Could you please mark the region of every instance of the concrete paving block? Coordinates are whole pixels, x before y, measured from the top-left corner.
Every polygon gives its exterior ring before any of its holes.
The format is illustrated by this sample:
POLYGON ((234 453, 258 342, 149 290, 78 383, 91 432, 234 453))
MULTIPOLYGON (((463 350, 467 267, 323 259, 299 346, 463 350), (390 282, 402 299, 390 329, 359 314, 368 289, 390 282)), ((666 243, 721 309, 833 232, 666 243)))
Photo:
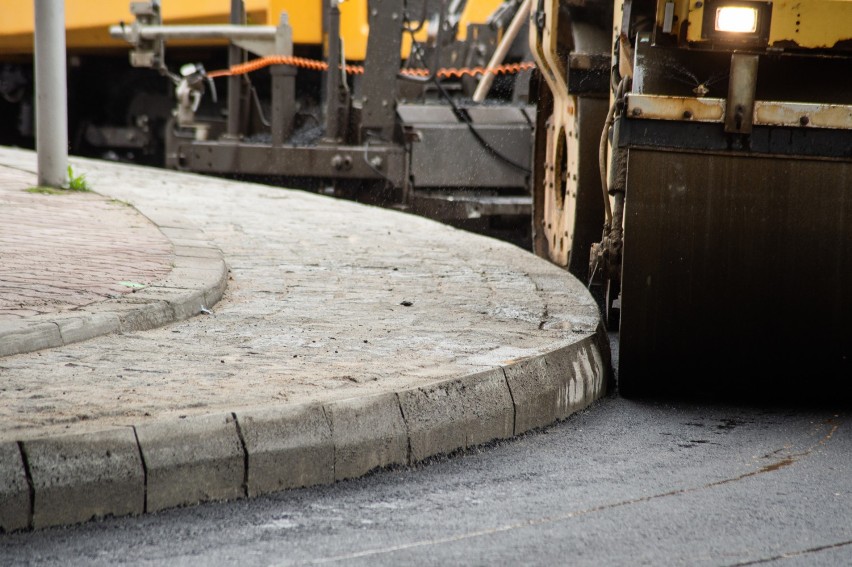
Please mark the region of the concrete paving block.
POLYGON ((27 528, 32 511, 29 485, 26 478, 25 468, 18 444, 14 442, 0 443, 0 532, 4 532, 27 528))
POLYGON ((325 406, 326 414, 330 418, 335 451, 335 480, 358 477, 376 468, 397 464, 408 464, 408 438, 396 394, 384 394, 374 396, 355 398, 330 403, 325 406))
POLYGON ((117 312, 121 325, 121 332, 127 332, 144 331, 159 327, 174 321, 174 314, 172 308, 167 302, 161 301, 142 303, 131 309, 122 310, 117 312))
POLYGON ((225 265, 224 261, 221 257, 215 258, 202 258, 187 256, 175 256, 173 265, 174 269, 183 269, 205 271, 214 271, 221 272, 225 270, 225 265))
POLYGON ((158 281, 157 285, 164 287, 174 287, 179 288, 204 290, 216 287, 220 285, 223 278, 226 277, 227 271, 224 262, 219 261, 216 266, 209 269, 198 269, 185 267, 181 268, 173 268, 169 274, 164 278, 158 281))
POLYGON ((178 222, 172 222, 170 226, 164 225, 160 227, 160 231, 166 236, 171 239, 194 239, 203 240, 206 238, 204 233, 201 229, 194 227, 184 218, 177 227, 178 222))
POLYGON ((145 488, 144 471, 135 437, 131 428, 120 428, 94 432, 30 440, 22 443, 31 474, 34 492, 33 528, 84 522, 94 517, 117 516, 143 513, 145 488))
POLYGON ((206 501, 234 499, 244 496, 245 458, 235 421, 231 414, 217 414, 159 421, 148 425, 138 426, 136 430, 147 474, 147 511, 152 512, 171 507, 193 504, 206 501))
POLYGON ((431 456, 473 446, 496 439, 508 438, 513 435, 514 411, 511 396, 502 369, 497 369, 400 392, 399 400, 409 433, 412 463, 431 456))
POLYGON ((161 301, 167 303, 170 307, 175 321, 180 321, 194 316, 200 313, 202 307, 207 307, 204 290, 192 290, 184 288, 177 288, 165 287, 154 285, 138 291, 133 294, 136 300, 144 299, 153 302, 157 302, 161 301))
POLYGON ((330 426, 321 405, 300 405, 237 412, 237 418, 245 443, 248 460, 247 489, 249 497, 281 490, 334 482, 334 447, 330 426))
POLYGON ((56 321, 64 344, 70 344, 87 340, 96 337, 119 331, 120 327, 120 321, 117 314, 105 312, 86 314, 77 317, 57 318, 56 321))
POLYGON ((52 322, 44 322, 30 323, 14 321, 0 322, 0 356, 6 356, 62 346, 62 339, 58 326, 52 322))
POLYGON ((605 393, 605 378, 607 371, 603 364, 596 335, 590 335, 577 342, 545 354, 518 362, 505 368, 506 376, 515 406, 515 435, 565 419, 572 413, 584 407, 605 393), (589 354, 596 349, 598 354, 589 354))
POLYGON ((195 246, 191 247, 187 246, 174 246, 174 253, 175 257, 203 258, 216 259, 222 259, 222 252, 218 248, 212 247, 201 247, 195 246))

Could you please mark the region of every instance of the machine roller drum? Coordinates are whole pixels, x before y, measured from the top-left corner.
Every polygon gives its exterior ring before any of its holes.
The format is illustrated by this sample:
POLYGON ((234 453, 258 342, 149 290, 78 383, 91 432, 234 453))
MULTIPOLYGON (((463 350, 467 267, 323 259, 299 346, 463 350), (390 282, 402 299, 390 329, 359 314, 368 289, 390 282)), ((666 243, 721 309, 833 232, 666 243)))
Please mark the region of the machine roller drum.
POLYGON ((631 147, 628 159, 620 337, 619 390, 626 396, 643 395, 660 389, 737 393, 755 389, 770 393, 786 388, 801 389, 802 394, 844 384, 852 373, 852 165, 849 161, 654 150, 631 147))

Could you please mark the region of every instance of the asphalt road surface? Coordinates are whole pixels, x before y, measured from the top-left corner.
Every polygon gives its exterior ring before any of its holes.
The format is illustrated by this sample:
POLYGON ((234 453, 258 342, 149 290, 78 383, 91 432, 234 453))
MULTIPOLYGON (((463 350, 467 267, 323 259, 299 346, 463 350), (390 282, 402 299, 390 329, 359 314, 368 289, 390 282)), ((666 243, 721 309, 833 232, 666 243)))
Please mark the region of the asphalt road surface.
POLYGON ((263 498, 174 510, 137 518, 108 519, 72 528, 0 536, 0 565, 113 565, 117 564, 184 565, 511 565, 852 565, 852 426, 848 404, 842 407, 830 399, 816 406, 704 404, 684 401, 631 402, 613 395, 563 423, 511 440, 408 468, 381 471, 361 479, 318 488, 290 491, 263 498))

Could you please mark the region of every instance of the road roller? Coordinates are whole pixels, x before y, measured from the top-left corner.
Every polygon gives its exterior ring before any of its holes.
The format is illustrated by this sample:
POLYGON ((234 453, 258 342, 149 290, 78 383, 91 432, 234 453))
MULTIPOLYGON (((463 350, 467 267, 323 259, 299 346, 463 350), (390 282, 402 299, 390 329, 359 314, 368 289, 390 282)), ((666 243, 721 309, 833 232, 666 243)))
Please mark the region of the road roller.
POLYGON ((672 391, 733 391, 789 388, 805 393, 831 385, 845 388, 852 375, 852 57, 852 2, 845 0, 616 0, 538 0, 530 13, 530 45, 539 69, 534 88, 539 100, 533 173, 533 226, 535 251, 587 282, 599 300, 608 327, 619 332, 619 390, 625 397, 672 391))

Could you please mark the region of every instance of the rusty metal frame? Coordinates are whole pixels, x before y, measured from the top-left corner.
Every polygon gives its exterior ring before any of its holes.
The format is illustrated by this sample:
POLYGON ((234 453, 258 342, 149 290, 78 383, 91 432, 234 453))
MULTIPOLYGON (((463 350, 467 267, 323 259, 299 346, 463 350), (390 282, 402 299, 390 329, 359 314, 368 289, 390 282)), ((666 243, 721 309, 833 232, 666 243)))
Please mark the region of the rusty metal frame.
MULTIPOLYGON (((852 130, 852 105, 826 104, 759 100, 754 102, 753 126, 774 126, 852 130)), ((626 112, 628 117, 636 119, 669 120, 716 123, 724 123, 727 105, 726 100, 721 98, 683 97, 641 94, 629 94, 627 98, 626 112)))

